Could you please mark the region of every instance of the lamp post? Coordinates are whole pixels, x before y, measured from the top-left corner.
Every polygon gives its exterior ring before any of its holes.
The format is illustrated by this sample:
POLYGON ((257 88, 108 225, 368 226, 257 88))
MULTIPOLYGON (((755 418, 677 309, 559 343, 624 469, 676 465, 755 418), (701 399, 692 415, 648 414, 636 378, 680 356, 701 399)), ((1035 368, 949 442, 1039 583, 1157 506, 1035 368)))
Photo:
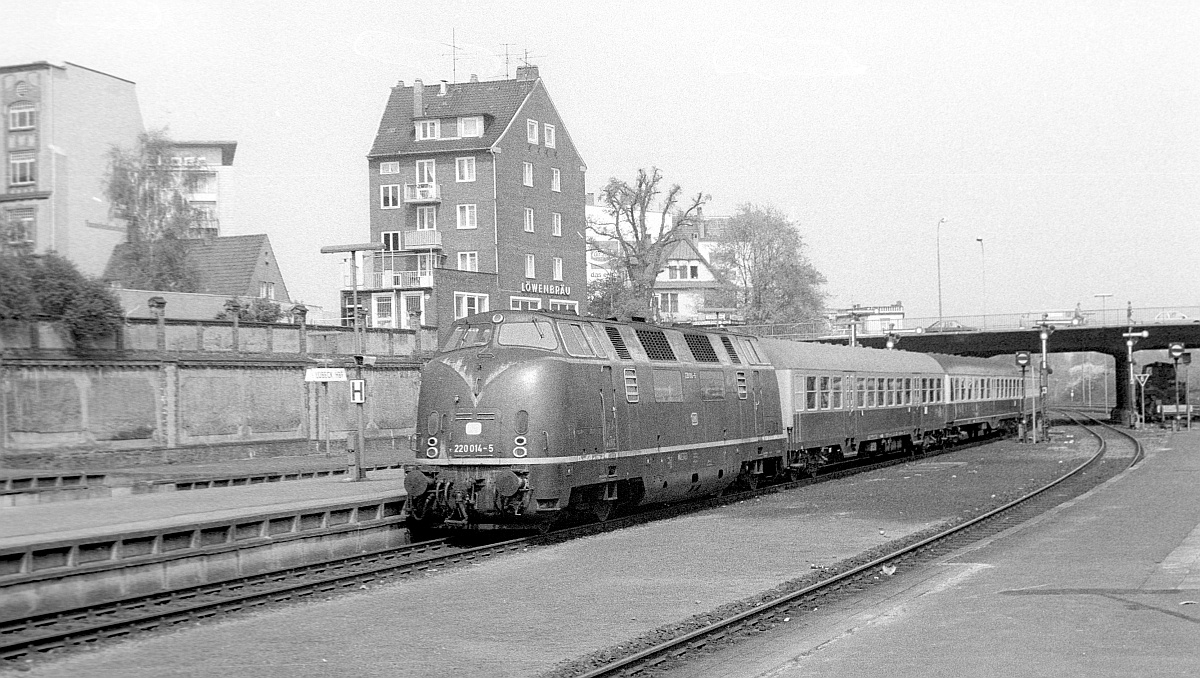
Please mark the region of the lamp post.
POLYGON ((1106 299, 1115 296, 1111 293, 1099 293, 1092 296, 1101 299, 1102 310, 1101 325, 1104 325, 1106 322, 1106 299))
POLYGON ((937 276, 938 298, 938 310, 939 328, 943 317, 942 294, 942 283, 940 257, 940 229, 942 224, 946 222, 946 218, 942 217, 937 224, 936 237, 936 256, 937 276))
POLYGON ((983 326, 986 330, 987 324, 987 306, 986 283, 986 259, 984 245, 984 240, 981 236, 975 239, 979 242, 981 250, 981 272, 982 286, 983 308, 983 326))
MULTIPOLYGON (((357 253, 361 251, 378 251, 384 248, 383 243, 362 243, 357 244, 321 247, 321 253, 349 253, 351 264, 351 275, 353 308, 354 356, 356 367, 355 379, 361 384, 365 384, 362 370, 365 359, 361 334, 357 278, 357 253)), ((362 469, 362 456, 365 445, 365 385, 360 398, 351 397, 356 404, 357 418, 357 430, 355 443, 348 459, 348 479, 352 481, 362 480, 365 476, 362 469)))
MULTIPOLYGON (((1128 370, 1128 399, 1132 399, 1137 394, 1137 390, 1133 359, 1133 347, 1137 340, 1148 337, 1148 331, 1144 330, 1139 332, 1133 332, 1131 325, 1128 331, 1121 336, 1126 337, 1128 370)), ((1132 403, 1128 403, 1130 410, 1130 428, 1137 428, 1136 424, 1137 416, 1132 407, 1132 403)))

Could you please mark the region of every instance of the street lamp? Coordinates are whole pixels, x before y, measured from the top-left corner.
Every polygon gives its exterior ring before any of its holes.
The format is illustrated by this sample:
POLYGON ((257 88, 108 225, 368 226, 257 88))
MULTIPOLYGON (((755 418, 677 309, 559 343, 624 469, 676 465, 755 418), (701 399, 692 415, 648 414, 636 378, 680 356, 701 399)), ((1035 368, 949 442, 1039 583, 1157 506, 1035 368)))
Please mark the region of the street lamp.
POLYGON ((942 283, 940 257, 940 229, 942 224, 946 222, 946 218, 942 217, 937 224, 936 239, 936 255, 937 275, 938 297, 938 314, 939 324, 943 317, 942 294, 942 283))
MULTIPOLYGON (((321 247, 321 253, 350 253, 353 308, 354 351, 356 367, 355 380, 364 385, 362 368, 366 358, 363 354, 363 345, 360 326, 360 314, 357 279, 357 253, 361 251, 378 251, 384 249, 383 243, 363 243, 357 244, 321 247)), ((352 394, 352 400, 356 403, 357 417, 357 436, 353 451, 348 462, 348 474, 350 481, 358 481, 365 478, 362 468, 362 456, 365 445, 365 387, 360 398, 355 398, 352 394)), ((370 358, 370 364, 374 364, 374 358, 370 358)))
POLYGON ((1101 300, 1102 310, 1101 325, 1106 324, 1106 299, 1115 296, 1111 293, 1100 293, 1092 295, 1101 300))
POLYGON ((979 242, 981 249, 981 270, 982 286, 983 308, 983 326, 986 330, 987 324, 987 306, 986 283, 986 260, 984 246, 984 239, 981 237, 975 239, 979 242))
MULTIPOLYGON (((1041 349, 1041 357, 1039 383, 1043 428, 1043 436, 1048 442, 1049 434, 1047 416, 1047 402, 1049 397, 1048 380, 1049 369, 1047 359, 1047 345, 1049 336, 1053 333, 1055 328, 1051 324, 1043 323, 1038 325, 1040 331, 1041 349)), ((1035 415, 1035 432, 1037 424, 1035 415)))

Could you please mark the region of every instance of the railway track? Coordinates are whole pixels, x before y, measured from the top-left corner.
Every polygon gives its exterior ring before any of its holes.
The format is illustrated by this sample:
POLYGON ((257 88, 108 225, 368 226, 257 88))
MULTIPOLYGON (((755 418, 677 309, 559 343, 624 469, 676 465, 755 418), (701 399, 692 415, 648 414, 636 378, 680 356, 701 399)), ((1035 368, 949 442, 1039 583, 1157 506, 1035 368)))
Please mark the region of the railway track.
POLYGON ((920 454, 897 454, 831 466, 818 476, 757 488, 753 490, 669 506, 546 534, 511 539, 481 546, 459 546, 444 538, 424 541, 397 548, 170 591, 119 599, 101 604, 0 622, 0 667, 76 648, 86 648, 108 640, 200 621, 255 608, 388 582, 436 569, 480 561, 503 554, 680 515, 884 467, 992 442, 992 438, 983 438, 950 448, 938 449, 920 454))
MULTIPOLYGON (((597 678, 608 676, 652 675, 666 671, 679 662, 686 662, 689 656, 768 631, 777 625, 803 617, 805 612, 859 596, 866 589, 891 581, 891 577, 919 569, 963 548, 991 537, 1042 514, 1067 501, 1081 495, 1140 462, 1144 454, 1139 441, 1124 432, 1088 416, 1091 425, 1084 427, 1099 440, 1099 449, 1095 455, 1057 480, 1005 505, 953 527, 862 563, 853 564, 818 582, 787 592, 716 622, 685 632, 674 638, 592 666, 581 673, 572 673, 578 678, 597 678), (1118 446, 1126 454, 1112 454, 1118 446), (1119 462, 1106 461, 1111 457, 1119 457, 1119 462)), ((1063 413, 1077 424, 1084 424, 1079 413, 1063 413)))

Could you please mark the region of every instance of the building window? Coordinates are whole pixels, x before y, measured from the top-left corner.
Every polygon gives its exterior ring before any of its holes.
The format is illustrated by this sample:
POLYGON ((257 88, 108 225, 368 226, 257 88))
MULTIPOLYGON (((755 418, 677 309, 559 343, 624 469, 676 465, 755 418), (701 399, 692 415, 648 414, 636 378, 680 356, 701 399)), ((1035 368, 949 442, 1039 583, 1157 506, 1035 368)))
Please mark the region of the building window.
POLYGON ((533 208, 524 208, 524 231, 528 233, 535 233, 534 218, 534 212, 533 208))
POLYGON ((391 294, 383 294, 374 296, 374 311, 373 326, 378 327, 389 328, 394 327, 394 296, 391 294))
POLYGON ((685 279, 699 279, 699 265, 695 263, 685 260, 676 260, 668 262, 668 276, 670 280, 685 279))
POLYGON ((536 120, 527 119, 527 142, 533 144, 538 144, 538 124, 536 120))
POLYGON ((679 295, 676 293, 655 293, 658 310, 663 313, 669 313, 674 314, 679 312, 679 295))
POLYGON ((561 213, 554 212, 556 213, 552 213, 552 235, 556 237, 562 237, 562 217, 561 213))
MULTIPOLYGON (((3 234, 8 244, 34 242, 36 232, 35 211, 31 209, 16 209, 8 212, 8 219, 9 229, 8 233, 3 234)), ((1 246, 6 243, 0 243, 1 246)))
POLYGON ((556 144, 556 131, 555 126, 547 123, 543 127, 543 135, 544 145, 549 148, 555 148, 556 144))
POLYGON ((481 137, 483 134, 483 120, 482 116, 473 116, 469 117, 460 118, 458 122, 459 132, 459 137, 481 137))
POLYGON ((464 157, 460 158, 456 158, 456 182, 474 182, 476 179, 476 165, 474 157, 464 157))
POLYGON ((275 284, 272 282, 260 282, 260 298, 263 298, 271 300, 275 300, 275 284))
POLYGON ((472 314, 486 312, 489 310, 488 295, 484 294, 479 294, 454 292, 455 306, 455 319, 462 318, 472 314))
POLYGON ((472 229, 477 228, 477 210, 475 204, 461 204, 457 206, 457 229, 472 229))
POLYGON ((467 271, 478 272, 478 254, 474 251, 468 252, 458 252, 458 270, 463 271, 467 271))
POLYGON ((525 254, 525 277, 531 279, 536 278, 535 256, 532 254, 525 254))
POLYGON ((417 184, 431 185, 435 184, 436 179, 435 172, 436 166, 434 160, 430 159, 428 160, 418 160, 415 164, 415 175, 417 184))
POLYGON ((402 246, 401 233, 397 231, 381 232, 381 240, 385 251, 398 251, 402 250, 402 246))
POLYGON ((541 298, 511 297, 510 300, 510 310, 541 310, 541 298))
POLYGON ((563 259, 556 256, 553 260, 553 279, 556 281, 563 281, 563 259))
POLYGON ((36 123, 36 108, 32 103, 26 102, 20 102, 12 105, 9 109, 9 130, 23 130, 35 128, 36 123))
POLYGON ((389 185, 380 185, 380 207, 383 209, 393 209, 400 206, 400 192, 401 186, 396 184, 389 185))
POLYGON ((423 120, 415 122, 416 128, 416 136, 417 140, 437 140, 440 136, 440 120, 423 120))
POLYGON ((530 162, 523 162, 523 184, 526 186, 533 187, 533 164, 530 162))
POLYGON ((551 168, 551 190, 555 192, 561 192, 561 171, 557 168, 551 168))
POLYGON ((389 162, 381 162, 379 166, 379 174, 398 174, 400 171, 399 167, 400 163, 397 161, 391 161, 389 162))
POLYGON ((436 230, 436 206, 422 206, 417 208, 416 215, 417 230, 436 230))
POLYGON ((549 310, 569 313, 578 314, 578 302, 574 301, 554 300, 552 298, 549 302, 549 310))
POLYGON ((32 153, 14 153, 10 155, 9 166, 9 181, 10 185, 22 185, 35 183, 36 179, 36 156, 32 153))

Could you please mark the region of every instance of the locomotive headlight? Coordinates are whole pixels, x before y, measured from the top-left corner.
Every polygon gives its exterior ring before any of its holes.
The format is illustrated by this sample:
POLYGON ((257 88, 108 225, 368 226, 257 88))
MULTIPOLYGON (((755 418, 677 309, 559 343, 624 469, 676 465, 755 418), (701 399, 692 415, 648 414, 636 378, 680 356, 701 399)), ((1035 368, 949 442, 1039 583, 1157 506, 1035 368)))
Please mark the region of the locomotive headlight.
POLYGON ((526 440, 525 436, 516 436, 514 439, 514 445, 518 446, 522 446, 526 445, 526 440))
POLYGON ((514 447, 512 452, 514 457, 521 458, 525 457, 527 454, 527 448, 522 446, 514 447))
POLYGON ((439 457, 439 450, 435 447, 429 447, 425 452, 426 456, 431 459, 439 457))
POLYGON ((427 440, 427 445, 430 447, 436 447, 439 441, 436 437, 430 436, 427 440))

